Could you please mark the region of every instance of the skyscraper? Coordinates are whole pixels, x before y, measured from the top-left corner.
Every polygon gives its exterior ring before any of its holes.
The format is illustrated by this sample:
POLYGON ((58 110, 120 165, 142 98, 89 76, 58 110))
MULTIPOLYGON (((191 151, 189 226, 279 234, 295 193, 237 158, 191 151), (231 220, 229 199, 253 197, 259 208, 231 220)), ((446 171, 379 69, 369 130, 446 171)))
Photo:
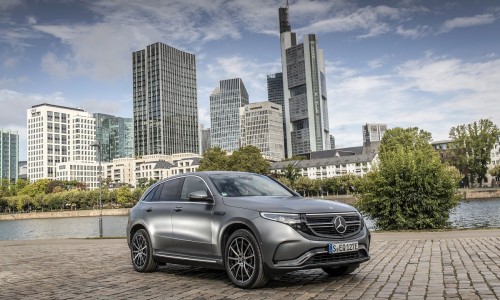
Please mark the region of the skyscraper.
POLYGON ((249 103, 240 109, 241 127, 241 146, 244 147, 248 145, 252 145, 256 147, 261 151, 262 155, 268 159, 275 161, 280 161, 285 158, 283 133, 282 110, 280 105, 270 102, 249 103))
POLYGON ((27 123, 28 135, 27 139, 28 147, 28 180, 35 181, 43 178, 56 179, 56 164, 72 161, 91 162, 95 162, 96 156, 95 148, 90 146, 95 142, 96 137, 95 130, 95 120, 91 113, 85 111, 79 108, 73 108, 49 104, 44 104, 36 105, 27 110, 27 123))
POLYGON ((201 130, 200 128, 201 134, 201 154, 202 154, 211 147, 211 129, 209 128, 204 128, 202 124, 201 130))
POLYGON ((134 157, 133 122, 133 118, 125 118, 99 113, 94 113, 94 117, 96 120, 96 140, 99 141, 101 154, 101 161, 106 162, 110 162, 116 158, 134 157))
POLYGON ((159 42, 133 53, 133 102, 135 155, 140 156, 154 154, 199 153, 197 97, 195 55, 182 51, 159 42))
MULTIPOLYGON (((273 103, 278 104, 282 107, 282 113, 283 125, 282 127, 283 131, 283 135, 284 145, 286 145, 286 135, 285 131, 286 123, 284 111, 284 105, 283 82, 283 77, 281 72, 276 74, 267 75, 267 83, 268 97, 268 101, 273 103)), ((285 157, 287 154, 287 150, 285 146, 285 157)))
POLYGON ((313 151, 330 150, 330 138, 326 86, 323 50, 318 48, 318 42, 315 34, 304 35, 303 43, 297 44, 296 33, 292 32, 288 17, 288 5, 279 9, 279 17, 283 82, 285 125, 287 149, 287 156, 307 154, 313 151))
POLYGON ((231 152, 239 149, 240 145, 240 108, 249 103, 249 97, 241 78, 235 78, 233 79, 221 80, 218 88, 213 91, 210 97, 211 136, 211 147, 218 146, 227 151, 231 152))
POLYGON ((16 131, 6 130, 0 129, 0 167, 1 179, 8 179, 15 182, 18 178, 19 144, 19 135, 16 131))

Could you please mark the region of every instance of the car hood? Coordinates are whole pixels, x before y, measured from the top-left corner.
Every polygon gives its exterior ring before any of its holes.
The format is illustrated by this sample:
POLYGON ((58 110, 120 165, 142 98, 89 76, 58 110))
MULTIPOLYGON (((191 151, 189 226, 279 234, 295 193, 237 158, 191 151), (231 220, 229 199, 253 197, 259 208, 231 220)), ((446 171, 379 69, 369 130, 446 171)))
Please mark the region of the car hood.
POLYGON ((261 212, 301 213, 321 213, 344 212, 350 212, 357 211, 354 207, 336 201, 305 198, 301 197, 282 197, 256 196, 254 197, 224 197, 223 200, 224 204, 228 206, 249 209, 261 212))

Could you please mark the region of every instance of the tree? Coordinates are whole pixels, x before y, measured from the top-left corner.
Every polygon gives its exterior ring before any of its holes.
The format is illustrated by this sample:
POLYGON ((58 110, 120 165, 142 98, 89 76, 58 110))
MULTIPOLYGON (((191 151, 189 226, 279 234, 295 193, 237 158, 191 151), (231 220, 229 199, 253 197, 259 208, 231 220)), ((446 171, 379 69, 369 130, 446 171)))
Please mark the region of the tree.
POLYGON ((487 119, 482 119, 478 122, 474 122, 466 125, 465 124, 452 127, 449 134, 452 141, 450 145, 452 158, 452 164, 456 166, 467 181, 467 186, 471 183, 475 183, 477 178, 481 186, 486 176, 491 157, 491 152, 497 139, 500 134, 498 127, 491 121, 487 119))
POLYGON ((457 184, 459 179, 455 170, 443 164, 440 159, 439 155, 430 144, 431 135, 427 132, 413 128, 395 128, 387 131, 382 139, 379 152, 380 161, 377 167, 366 175, 361 186, 361 195, 357 205, 359 210, 375 220, 378 227, 384 230, 419 229, 427 229, 442 228, 447 225, 450 211, 458 202, 457 184))
POLYGON ((220 171, 229 170, 229 159, 226 152, 222 148, 218 147, 214 147, 209 149, 204 153, 199 165, 198 171, 220 171))
POLYGON ((494 177, 497 182, 500 181, 500 165, 496 165, 496 166, 489 170, 489 174, 494 177))
POLYGON ((229 158, 228 169, 234 171, 249 172, 258 173, 266 175, 269 173, 270 167, 270 163, 265 159, 263 157, 259 149, 251 144, 247 146, 243 147, 233 153, 229 158))
POLYGON ((294 188, 295 180, 299 177, 301 176, 298 169, 294 167, 295 166, 291 163, 289 163, 283 170, 283 174, 282 176, 286 178, 290 183, 290 185, 293 189, 294 188))
POLYGON ((40 179, 33 183, 27 185, 17 193, 20 195, 27 195, 31 197, 34 197, 39 194, 45 194, 46 191, 49 184, 51 180, 49 179, 40 179))
POLYGON ((127 186, 122 186, 117 190, 116 201, 120 204, 125 204, 130 203, 133 201, 131 189, 127 186))

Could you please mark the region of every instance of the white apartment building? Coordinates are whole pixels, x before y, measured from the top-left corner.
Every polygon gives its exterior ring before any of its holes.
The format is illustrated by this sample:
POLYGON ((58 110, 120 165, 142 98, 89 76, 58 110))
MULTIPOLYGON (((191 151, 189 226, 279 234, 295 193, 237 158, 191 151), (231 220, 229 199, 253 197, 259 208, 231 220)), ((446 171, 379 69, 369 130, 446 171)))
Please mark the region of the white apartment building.
POLYGON ((56 164, 72 161, 95 162, 96 154, 96 149, 90 146, 95 140, 95 120, 91 113, 85 111, 79 108, 73 108, 43 103, 45 104, 36 105, 27 110, 27 128, 28 132, 27 141, 28 153, 27 157, 28 171, 28 179, 32 182, 42 178, 53 179, 57 178, 56 164))
POLYGON ((146 155, 138 159, 128 158, 115 159, 110 163, 103 164, 103 172, 104 170, 103 180, 110 179, 110 183, 122 183, 136 186, 139 179, 143 178, 148 179, 158 180, 175 175, 193 172, 197 171, 201 158, 199 154, 191 153, 179 153, 181 154, 165 155, 160 154, 146 155))
POLYGON ((91 190, 99 188, 99 162, 73 161, 67 161, 69 162, 60 163, 56 164, 56 178, 54 178, 58 180, 77 181, 86 184, 87 188, 91 190))
POLYGON ((240 108, 240 117, 241 147, 252 145, 257 147, 265 158, 272 161, 282 161, 285 157, 285 147, 283 133, 283 117, 281 105, 270 102, 258 102, 248 104, 240 108))
POLYGON ((302 176, 306 176, 311 179, 321 179, 341 176, 350 174, 360 176, 362 176, 371 171, 374 165, 378 164, 378 155, 374 153, 370 153, 366 154, 359 154, 343 156, 338 156, 327 158, 320 158, 307 160, 289 161, 276 162, 271 164, 271 172, 281 174, 286 167, 291 164, 297 169, 302 176))

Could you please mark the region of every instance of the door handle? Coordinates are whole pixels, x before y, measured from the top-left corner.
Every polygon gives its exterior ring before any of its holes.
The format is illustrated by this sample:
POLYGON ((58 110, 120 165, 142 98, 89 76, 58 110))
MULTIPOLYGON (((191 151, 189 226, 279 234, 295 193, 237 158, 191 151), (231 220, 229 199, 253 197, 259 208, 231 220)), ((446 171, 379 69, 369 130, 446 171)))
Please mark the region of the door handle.
POLYGON ((146 212, 151 212, 152 211, 152 207, 150 207, 146 209, 146 212))
POLYGON ((177 212, 178 212, 182 211, 182 207, 176 207, 173 209, 177 212))

